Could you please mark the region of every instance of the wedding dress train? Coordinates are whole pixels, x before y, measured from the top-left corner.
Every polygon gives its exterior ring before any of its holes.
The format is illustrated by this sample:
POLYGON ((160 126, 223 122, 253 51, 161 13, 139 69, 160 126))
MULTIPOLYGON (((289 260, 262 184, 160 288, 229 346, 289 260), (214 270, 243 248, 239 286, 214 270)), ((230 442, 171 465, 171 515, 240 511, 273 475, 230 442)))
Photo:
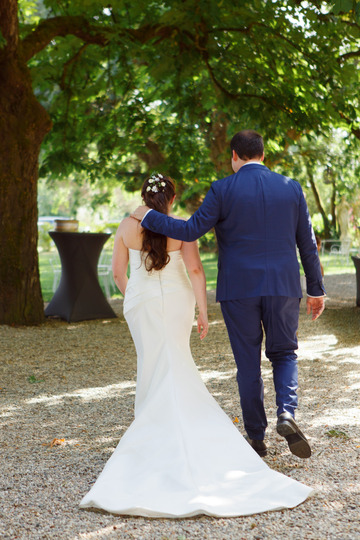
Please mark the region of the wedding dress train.
POLYGON ((141 262, 141 252, 130 249, 130 276, 124 300, 124 311, 136 348, 138 358, 135 409, 135 419, 124 435, 93 486, 80 503, 81 508, 99 508, 112 513, 153 517, 185 517, 203 514, 214 516, 237 516, 296 506, 310 496, 311 488, 270 469, 245 440, 205 387, 192 358, 189 339, 194 317, 194 295, 179 251, 170 252, 170 263, 161 271, 147 272, 141 262))

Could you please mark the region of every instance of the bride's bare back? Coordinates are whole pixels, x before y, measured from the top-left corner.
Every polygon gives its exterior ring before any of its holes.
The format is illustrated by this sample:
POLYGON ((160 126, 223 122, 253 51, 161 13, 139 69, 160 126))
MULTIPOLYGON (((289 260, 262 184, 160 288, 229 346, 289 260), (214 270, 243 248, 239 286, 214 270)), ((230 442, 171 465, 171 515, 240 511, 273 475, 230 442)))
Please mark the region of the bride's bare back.
MULTIPOLYGON (((167 251, 170 252, 181 250, 181 254, 191 281, 199 310, 198 321, 198 330, 202 339, 206 336, 208 329, 206 291, 206 283, 205 276, 198 249, 197 242, 183 242, 175 239, 167 238, 167 251)), ((142 234, 143 228, 138 220, 127 216, 120 224, 116 233, 114 244, 113 260, 112 263, 114 280, 117 286, 124 296, 128 280, 127 273, 129 258, 129 249, 138 250, 142 250, 142 234)))
MULTIPOLYGON (((142 250, 142 234, 143 228, 138 220, 130 217, 126 217, 120 224, 119 229, 121 229, 121 233, 124 245, 129 249, 142 250)), ((181 249, 182 241, 177 240, 169 238, 167 240, 167 251, 175 251, 181 249)))

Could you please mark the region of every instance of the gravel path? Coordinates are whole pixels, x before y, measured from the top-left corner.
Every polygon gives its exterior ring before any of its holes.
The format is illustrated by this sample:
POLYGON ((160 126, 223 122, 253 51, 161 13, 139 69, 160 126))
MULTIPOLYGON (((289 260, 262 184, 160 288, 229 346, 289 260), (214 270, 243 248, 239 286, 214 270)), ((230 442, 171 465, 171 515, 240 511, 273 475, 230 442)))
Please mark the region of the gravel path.
MULTIPOLYGON (((275 432, 276 419, 271 372, 265 358, 263 366, 269 427, 267 434, 269 452, 266 461, 271 467, 315 488, 316 495, 295 509, 230 519, 202 517, 181 520, 127 518, 78 509, 78 503, 102 469, 121 436, 132 421, 136 371, 135 351, 125 322, 121 315, 118 319, 71 324, 61 321, 50 320, 38 327, 26 328, 0 327, 0 414, 1 420, 0 539, 83 539, 104 538, 180 540, 201 539, 350 539, 360 539, 359 513, 360 499, 360 309, 355 306, 355 275, 349 274, 325 278, 328 295, 327 309, 318 321, 311 324, 302 306, 299 333, 300 406, 297 419, 312 443, 313 455, 309 460, 300 460, 290 454, 284 441, 275 432)), ((194 358, 209 389, 229 416, 235 420, 240 414, 233 359, 219 307, 209 293, 210 333, 201 345, 194 330, 192 341, 194 358)), ((121 301, 116 301, 113 308, 121 314, 121 301)))

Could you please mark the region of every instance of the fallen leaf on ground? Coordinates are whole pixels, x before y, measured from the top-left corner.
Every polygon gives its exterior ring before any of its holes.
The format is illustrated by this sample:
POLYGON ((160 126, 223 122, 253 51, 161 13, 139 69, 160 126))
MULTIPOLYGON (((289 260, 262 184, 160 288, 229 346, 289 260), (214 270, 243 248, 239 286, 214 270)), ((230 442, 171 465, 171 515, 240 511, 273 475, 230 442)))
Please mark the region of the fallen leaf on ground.
POLYGON ((50 448, 51 447, 64 444, 65 443, 65 439, 64 438, 62 439, 54 438, 50 444, 50 448))
POLYGON ((43 443, 43 446, 49 446, 51 448, 55 446, 65 445, 65 440, 64 438, 60 439, 59 438, 55 438, 49 443, 43 443))

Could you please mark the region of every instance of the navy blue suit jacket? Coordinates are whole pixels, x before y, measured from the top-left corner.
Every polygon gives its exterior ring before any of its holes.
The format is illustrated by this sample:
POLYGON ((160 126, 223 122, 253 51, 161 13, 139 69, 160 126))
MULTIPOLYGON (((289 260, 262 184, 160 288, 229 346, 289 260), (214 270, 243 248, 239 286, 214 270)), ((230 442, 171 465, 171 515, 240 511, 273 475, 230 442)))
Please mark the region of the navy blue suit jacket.
POLYGON ((303 192, 299 183, 291 179, 271 171, 260 163, 251 163, 240 168, 238 172, 215 182, 211 186, 201 206, 188 221, 175 219, 153 210, 147 214, 142 222, 144 227, 172 238, 187 241, 194 241, 215 226, 219 251, 217 289, 217 301, 263 296, 277 296, 302 297, 299 269, 296 247, 298 248, 306 277, 308 294, 312 296, 322 296, 324 292, 316 242, 303 192))

